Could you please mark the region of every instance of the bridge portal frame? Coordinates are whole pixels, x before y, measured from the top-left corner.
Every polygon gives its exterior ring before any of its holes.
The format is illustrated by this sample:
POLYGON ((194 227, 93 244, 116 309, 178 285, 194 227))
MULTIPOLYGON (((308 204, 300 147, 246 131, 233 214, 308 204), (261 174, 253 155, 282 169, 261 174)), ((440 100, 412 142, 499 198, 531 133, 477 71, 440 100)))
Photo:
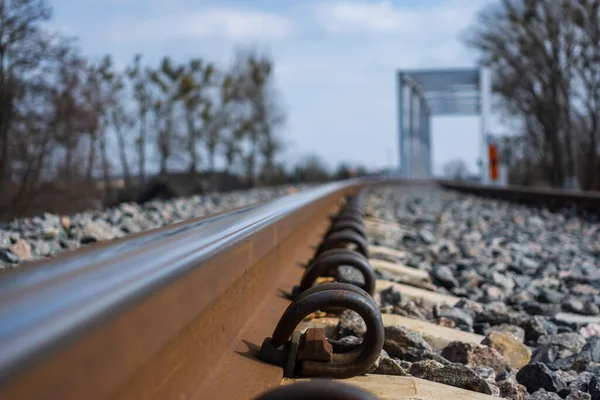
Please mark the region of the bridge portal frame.
POLYGON ((489 131, 488 127, 491 110, 491 80, 487 68, 466 68, 464 69, 407 70, 397 70, 399 153, 399 168, 400 176, 407 179, 430 179, 433 174, 431 147, 431 118, 437 116, 478 116, 480 121, 479 136, 479 154, 481 179, 483 183, 489 183, 489 161, 487 151, 489 131))

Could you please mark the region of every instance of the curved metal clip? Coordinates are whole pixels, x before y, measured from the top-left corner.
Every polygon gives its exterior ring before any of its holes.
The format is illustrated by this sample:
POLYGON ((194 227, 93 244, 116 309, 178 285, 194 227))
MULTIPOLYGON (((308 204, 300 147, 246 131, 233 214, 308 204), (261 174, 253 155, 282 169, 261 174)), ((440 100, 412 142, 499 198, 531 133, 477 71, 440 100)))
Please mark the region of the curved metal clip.
POLYGON ((362 207, 356 205, 352 205, 350 206, 346 206, 341 209, 336 215, 331 218, 334 220, 338 220, 346 218, 356 219, 358 220, 362 220, 363 216, 363 212, 362 207))
POLYGON ((353 244, 355 247, 355 251, 368 258, 368 244, 366 239, 357 232, 350 230, 342 230, 327 235, 319 247, 317 254, 318 255, 328 250, 339 248, 346 248, 347 244, 353 244))
POLYGON ((342 219, 338 221, 332 223, 332 224, 328 231, 328 234, 335 232, 346 230, 354 231, 363 237, 367 236, 365 228, 363 223, 355 220, 342 219))
POLYGON ((362 275, 365 283, 363 289, 371 296, 375 293, 376 280, 376 276, 374 271, 366 258, 362 254, 344 249, 332 249, 322 253, 309 265, 302 278, 300 285, 294 288, 293 297, 312 287, 318 278, 324 276, 328 276, 333 270, 335 274, 338 266, 349 266, 358 269, 362 275))
MULTIPOLYGON (((276 355, 287 351, 292 344, 290 339, 299 323, 307 316, 313 312, 327 308, 334 308, 349 309, 358 313, 365 322, 367 330, 362 343, 352 350, 345 353, 333 353, 329 361, 323 361, 322 351, 318 352, 320 361, 306 359, 299 361, 299 375, 313 377, 348 378, 363 374, 373 365, 380 353, 384 343, 384 329, 381 315, 373 299, 354 285, 336 283, 334 284, 324 284, 313 287, 300 295, 289 306, 284 313, 275 329, 271 338, 266 338, 261 348, 260 358, 264 361, 282 365, 281 357, 276 355)), ((297 373, 286 371, 286 377, 297 373)), ((322 347, 326 347, 325 343, 321 343, 322 347)), ((316 343, 310 345, 316 347, 316 343)), ((306 343, 306 334, 304 338, 306 343)))
POLYGON ((348 221, 353 221, 362 224, 363 216, 364 213, 361 201, 353 200, 356 198, 350 198, 338 213, 336 216, 331 217, 332 222, 337 223, 335 222, 348 221))

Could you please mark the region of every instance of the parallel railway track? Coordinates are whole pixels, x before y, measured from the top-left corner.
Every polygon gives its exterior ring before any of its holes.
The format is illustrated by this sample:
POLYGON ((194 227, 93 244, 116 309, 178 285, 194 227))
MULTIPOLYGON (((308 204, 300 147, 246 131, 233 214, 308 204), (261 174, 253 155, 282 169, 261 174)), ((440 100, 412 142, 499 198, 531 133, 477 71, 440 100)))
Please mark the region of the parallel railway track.
MULTIPOLYGON (((331 224, 330 216, 338 214, 348 197, 382 181, 355 180, 326 185, 269 202, 205 219, 189 221, 95 246, 3 274, 0 278, 0 399, 90 399, 94 398, 221 399, 257 398, 285 382, 283 367, 261 360, 260 349, 265 339, 271 336, 290 302, 289 296, 300 283, 308 265, 317 252, 331 224)), ((381 398, 443 398, 448 395, 463 399, 489 398, 481 394, 409 377, 366 375, 348 380, 381 398)), ((600 195, 526 190, 511 188, 504 190, 442 182, 442 187, 476 194, 551 205, 576 204, 589 211, 600 204, 600 195)), ((477 342, 483 339, 477 335, 384 313, 383 325, 403 325, 419 332, 438 348, 454 340, 477 342)), ((425 302, 453 302, 456 298, 400 284, 393 284, 407 297, 419 298, 425 302)), ((313 318, 302 323, 304 327, 327 327, 337 322, 330 312, 325 319, 313 318)), ((410 275, 419 273, 387 265, 388 269, 410 275)), ((390 285, 377 279, 375 290, 379 290, 390 285)), ((314 278, 321 280, 326 273, 317 273, 314 278)), ((351 222, 343 232, 353 231, 351 222)), ((329 246, 336 248, 346 238, 329 246)), ((360 294, 350 296, 361 302, 360 294)))
POLYGON ((485 185, 466 184, 458 182, 448 181, 440 181, 439 184, 442 187, 462 192, 516 202, 538 206, 542 206, 554 209, 558 209, 566 207, 575 207, 581 212, 588 212, 597 213, 600 208, 600 195, 596 192, 589 192, 570 190, 565 190, 542 188, 533 188, 521 186, 514 186, 504 187, 485 185))

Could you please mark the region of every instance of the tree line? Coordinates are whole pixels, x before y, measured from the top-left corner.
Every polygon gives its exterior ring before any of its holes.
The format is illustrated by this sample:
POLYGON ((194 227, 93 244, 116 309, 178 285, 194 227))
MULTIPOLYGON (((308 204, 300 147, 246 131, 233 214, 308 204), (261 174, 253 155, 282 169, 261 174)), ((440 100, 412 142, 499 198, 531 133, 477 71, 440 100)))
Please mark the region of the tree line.
POLYGON ((243 174, 251 187, 259 181, 268 183, 280 174, 283 167, 276 159, 283 147, 280 131, 286 116, 278 104, 274 83, 274 64, 268 56, 254 50, 239 50, 231 66, 223 68, 204 58, 194 58, 180 63, 166 56, 154 65, 146 63, 138 54, 124 67, 119 67, 108 55, 97 61, 84 56, 74 40, 46 29, 52 11, 44 0, 0 0, 0 207, 14 214, 25 212, 50 192, 60 197, 56 201, 74 201, 85 194, 102 201, 117 177, 124 190, 144 184, 150 176, 165 175, 172 171, 184 171, 190 174, 215 171, 217 159, 223 160, 226 172, 243 174))
POLYGON ((509 165, 509 181, 516 184, 540 184, 558 187, 574 187, 577 180, 583 189, 599 190, 600 186, 598 155, 598 142, 600 115, 600 3, 596 0, 501 0, 481 12, 478 21, 471 29, 466 39, 467 44, 478 51, 481 63, 491 69, 493 77, 493 89, 508 120, 516 121, 518 127, 514 134, 504 137, 501 142, 501 160, 509 165))

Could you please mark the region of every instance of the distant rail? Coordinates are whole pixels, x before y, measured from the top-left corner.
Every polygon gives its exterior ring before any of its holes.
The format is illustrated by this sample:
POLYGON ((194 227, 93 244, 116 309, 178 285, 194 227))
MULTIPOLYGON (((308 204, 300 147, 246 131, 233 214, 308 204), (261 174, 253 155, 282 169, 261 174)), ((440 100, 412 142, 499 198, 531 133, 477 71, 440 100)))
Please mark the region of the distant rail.
POLYGON ((600 193, 571 190, 567 190, 544 188, 536 188, 521 186, 508 186, 502 187, 489 185, 471 184, 455 181, 442 180, 437 182, 441 187, 471 194, 533 205, 541 205, 553 209, 576 206, 579 211, 597 213, 600 209, 600 193))

